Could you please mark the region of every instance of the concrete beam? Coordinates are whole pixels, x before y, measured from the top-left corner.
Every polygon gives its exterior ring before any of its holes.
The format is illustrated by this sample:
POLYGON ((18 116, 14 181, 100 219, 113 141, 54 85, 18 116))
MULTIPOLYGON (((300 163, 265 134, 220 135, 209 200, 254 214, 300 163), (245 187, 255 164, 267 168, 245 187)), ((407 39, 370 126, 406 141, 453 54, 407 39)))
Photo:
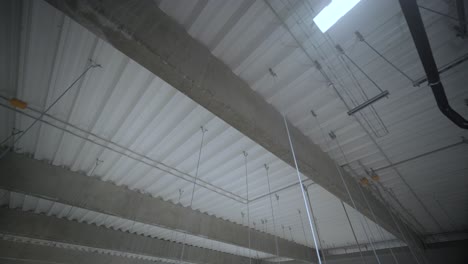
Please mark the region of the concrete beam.
MULTIPOLYGON (((119 186, 77 173, 14 153, 9 153, 0 162, 0 170, 3 174, 0 178, 0 188, 40 197, 97 212, 113 215, 143 223, 180 231, 218 241, 243 247, 248 249, 248 229, 244 226, 212 216, 178 205, 124 188, 119 186)), ((305 246, 277 237, 281 256, 309 262, 316 258, 314 250, 305 246)), ((274 236, 251 229, 251 249, 276 255, 274 236)))
MULTIPOLYGON (((0 233, 14 236, 62 243, 77 246, 83 246, 97 251, 101 250, 102 254, 122 254, 129 253, 133 255, 127 254, 127 258, 138 257, 150 257, 154 261, 172 260, 176 261, 180 260, 183 245, 181 244, 110 229, 93 225, 27 212, 17 210, 5 209, 0 209, 0 233)), ((197 247, 185 245, 182 261, 193 263, 249 263, 249 258, 197 247)))
MULTIPOLYGON (((444 242, 438 242, 430 244, 427 244, 427 248, 423 250, 415 250, 415 255, 413 255, 407 247, 392 247, 393 254, 387 249, 379 249, 375 251, 379 257, 380 263, 396 263, 395 258, 397 259, 399 264, 405 264, 424 263, 429 264, 452 263, 468 263, 468 240, 456 240, 458 241, 444 242)), ((358 252, 335 255, 326 255, 326 262, 329 264, 360 264, 364 263, 369 264, 379 264, 372 250, 369 249, 362 252, 363 259, 358 252)), ((282 264, 302 264, 301 262, 295 261, 287 261, 282 264)), ((262 264, 276 264, 275 262, 261 261, 262 264)))
POLYGON ((94 264, 155 264, 155 262, 146 260, 125 258, 123 257, 97 253, 98 252, 87 252, 75 250, 67 248, 50 247, 45 245, 24 243, 19 241, 10 241, 0 240, 0 263, 5 264, 81 264, 85 263, 94 264))
MULTIPOLYGON (((45 0, 49 3, 146 68, 184 94, 207 109, 287 163, 294 166, 284 125, 282 114, 251 89, 247 83, 234 74, 228 66, 211 54, 209 50, 193 38, 179 25, 158 8, 153 0, 107 0, 97 1, 75 0, 45 0)), ((290 129, 300 169, 307 176, 340 199, 350 204, 349 198, 340 178, 339 173, 332 159, 298 129, 290 124, 290 129)), ((365 195, 377 217, 377 223, 398 238, 403 238, 383 204, 365 189, 365 195)), ((342 172, 357 205, 357 210, 372 219, 372 215, 359 191, 357 182, 343 170, 342 172)), ((411 233, 415 241, 419 241, 415 233, 411 233)), ((421 246, 420 242, 415 245, 421 246)))

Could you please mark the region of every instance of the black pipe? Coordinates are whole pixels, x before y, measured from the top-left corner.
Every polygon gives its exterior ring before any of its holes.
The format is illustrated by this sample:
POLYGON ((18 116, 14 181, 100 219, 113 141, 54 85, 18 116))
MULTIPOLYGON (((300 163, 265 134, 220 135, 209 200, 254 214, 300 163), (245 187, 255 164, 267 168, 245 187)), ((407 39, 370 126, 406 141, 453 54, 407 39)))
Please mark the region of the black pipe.
POLYGON ((457 0, 456 2, 458 17, 459 25, 458 27, 459 35, 461 38, 465 38, 467 35, 467 31, 466 18, 465 9, 464 0, 457 0))
POLYGON ((441 82, 439 74, 425 29, 419 10, 416 0, 399 0, 401 8, 406 20, 423 67, 427 76, 428 83, 431 88, 439 108, 443 114, 459 127, 464 129, 468 129, 468 121, 454 110, 450 106, 443 86, 441 82))
MULTIPOLYGON (((441 74, 463 63, 466 61, 468 61, 468 53, 448 63, 443 66, 438 70, 439 74, 441 74)), ((413 86, 415 87, 419 86, 425 82, 427 82, 427 76, 425 76, 418 79, 413 82, 413 86)))

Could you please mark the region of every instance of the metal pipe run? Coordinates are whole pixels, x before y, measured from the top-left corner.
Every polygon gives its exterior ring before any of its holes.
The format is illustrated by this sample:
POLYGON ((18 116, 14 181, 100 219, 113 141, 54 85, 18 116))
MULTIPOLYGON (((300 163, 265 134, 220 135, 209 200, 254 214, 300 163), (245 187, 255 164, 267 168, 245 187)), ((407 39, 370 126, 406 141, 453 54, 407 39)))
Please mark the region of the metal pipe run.
MULTIPOLYGON (((446 64, 440 68, 438 70, 439 75, 440 74, 444 73, 449 70, 459 65, 468 60, 468 54, 466 54, 446 64)), ((414 87, 418 87, 422 85, 424 83, 428 81, 427 76, 424 76, 414 81, 413 84, 414 87)))
POLYGON ((309 222, 310 227, 312 232, 315 248, 319 264, 323 264, 320 256, 319 248, 316 237, 313 222, 308 204, 306 198, 305 192, 302 186, 303 186, 302 177, 301 179, 300 172, 298 166, 297 160, 295 154, 294 149, 291 138, 287 121, 285 116, 283 116, 283 118, 285 125, 288 138, 292 154, 294 161, 299 182, 300 182, 300 189, 301 189, 304 202, 309 222))
MULTIPOLYGON (((175 168, 166 165, 157 161, 132 150, 124 147, 112 141, 110 141, 92 133, 84 130, 78 127, 60 120, 50 115, 44 115, 48 118, 75 129, 73 131, 40 118, 39 122, 43 123, 89 142, 136 161, 143 163, 149 166, 169 174, 175 177, 186 181, 190 183, 194 183, 194 177, 187 173, 181 172, 175 168), (89 135, 95 138, 95 139, 88 138, 89 135), (85 134, 83 136, 79 133, 85 134)), ((229 191, 223 189, 205 181, 199 178, 196 183, 196 185, 235 201, 246 205, 246 199, 229 191)), ((0 106, 15 112, 33 119, 38 118, 30 114, 8 105, 0 102, 0 106)), ((29 108, 28 109, 35 112, 37 111, 29 108)))
POLYGON ((437 67, 428 38, 416 0, 399 0, 401 8, 406 20, 419 56, 427 77, 429 85, 431 88, 439 108, 442 113, 456 125, 463 129, 468 129, 468 121, 451 107, 449 103, 442 83, 441 82, 437 67))
POLYGON ((468 140, 462 137, 462 141, 455 143, 442 147, 423 153, 406 159, 396 162, 395 162, 390 165, 385 166, 378 168, 372 170, 376 172, 397 166, 414 160, 422 157, 426 156, 445 150, 461 145, 466 144, 468 144, 468 140))
POLYGON ((320 232, 318 228, 318 223, 316 218, 315 217, 312 209, 311 200, 308 189, 312 184, 311 184, 307 186, 302 185, 306 193, 309 206, 311 209, 312 218, 314 219, 315 227, 317 232, 317 236, 322 253, 322 256, 324 264, 326 264, 326 258, 324 248, 323 248, 320 236, 320 232))

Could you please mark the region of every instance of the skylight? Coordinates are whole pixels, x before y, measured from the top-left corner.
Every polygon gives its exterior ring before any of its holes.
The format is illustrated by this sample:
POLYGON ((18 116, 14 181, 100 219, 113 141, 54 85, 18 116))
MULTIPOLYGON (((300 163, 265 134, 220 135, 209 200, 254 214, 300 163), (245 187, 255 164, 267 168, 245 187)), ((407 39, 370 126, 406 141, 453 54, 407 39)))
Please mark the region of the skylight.
POLYGON ((330 4, 328 5, 313 19, 315 23, 319 28, 322 32, 326 32, 330 28, 342 17, 354 7, 360 0, 332 0, 330 4))

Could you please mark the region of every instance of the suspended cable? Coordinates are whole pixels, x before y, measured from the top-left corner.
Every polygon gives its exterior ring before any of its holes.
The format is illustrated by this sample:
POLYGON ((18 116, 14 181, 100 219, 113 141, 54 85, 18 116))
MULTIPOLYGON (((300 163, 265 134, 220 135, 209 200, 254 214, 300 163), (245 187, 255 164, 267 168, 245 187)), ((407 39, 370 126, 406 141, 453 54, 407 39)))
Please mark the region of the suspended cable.
POLYGON ((355 34, 357 36, 358 40, 364 43, 380 57, 390 65, 397 71, 405 77, 413 84, 414 84, 414 80, 405 73, 389 60, 381 53, 377 50, 371 45, 366 41, 362 34, 358 31, 356 31, 355 34))
MULTIPOLYGON (((94 144, 126 157, 145 164, 173 176, 193 184, 194 176, 164 164, 147 156, 141 154, 112 141, 110 141, 93 133, 82 129, 74 125, 56 118, 53 116, 45 114, 45 116, 66 126, 73 128, 73 131, 65 128, 43 119, 39 120, 41 122, 57 129, 94 144), (76 131, 86 134, 86 136, 80 135, 76 131), (94 137, 98 140, 88 138, 89 135, 94 137), (110 145, 117 147, 118 149, 108 146, 110 145), (103 143, 97 142, 97 140, 105 142, 103 143), (184 175, 190 178, 188 180, 184 175), (136 158, 132 155, 138 156, 136 158)), ((240 203, 245 203, 245 199, 233 193, 218 187, 208 182, 198 178, 196 185, 201 187, 240 203)), ((5 104, 0 103, 0 106, 15 112, 33 119, 38 118, 28 113, 24 112, 5 104)), ((28 109, 34 112, 40 112, 34 109, 28 107, 28 109)), ((7 99, 0 95, 0 98, 7 99)))
MULTIPOLYGON (((274 211, 272 198, 271 187, 269 177, 269 168, 267 164, 264 164, 264 166, 266 171, 267 185, 268 183, 269 199, 270 203, 272 220, 273 228, 273 234, 275 234, 274 239, 275 237, 275 242, 276 254, 278 258, 280 257, 279 253, 279 249, 276 232, 276 223, 274 211)), ((281 264, 281 260, 277 261, 281 264)))
MULTIPOLYGON (((274 8, 270 5, 268 5, 270 8, 288 31, 293 37, 309 59, 316 64, 316 67, 323 76, 330 84, 335 91, 338 96, 345 105, 349 111, 350 109, 348 103, 344 100, 343 96, 339 93, 336 87, 331 80, 326 72, 322 68, 318 62, 313 60, 308 53, 302 46, 302 45, 297 39, 291 31, 285 22, 281 18, 274 8)), ((391 164, 390 160, 386 154, 379 145, 370 134, 361 121, 356 116, 356 120, 368 135, 373 142, 387 161, 391 164)), ((434 217, 428 211, 426 207, 415 193, 413 189, 409 185, 399 172, 395 167, 393 167, 399 177, 403 182, 409 189, 410 191, 416 198, 421 204, 428 214, 434 219, 434 217)), ((335 78, 338 83, 343 86, 339 79, 331 68, 327 65, 326 65, 328 69, 335 78)), ((328 43, 333 47, 333 41, 328 34, 324 34, 328 43)), ((306 3, 313 13, 316 13, 310 5, 306 0, 306 3)), ((321 49, 314 46, 317 52, 324 53, 321 49)), ((368 121, 365 119, 366 123, 368 121)))
MULTIPOLYGON (((244 216, 245 216, 244 212, 241 211, 240 213, 241 215, 241 224, 243 227, 244 223, 244 216)), ((236 255, 239 255, 240 250, 239 247, 236 247, 236 255)))
MULTIPOLYGON (((340 177, 342 181, 349 198, 355 210, 357 210, 357 207, 351 194, 346 183, 342 174, 341 169, 335 161, 333 161, 340 177)), ((362 221, 362 219, 360 219, 360 223, 367 240, 370 244, 375 257, 378 263, 381 264, 380 259, 377 253, 373 243, 371 239, 367 233, 366 229, 362 221)), ((326 138, 326 137, 322 127, 318 119, 317 115, 313 115, 318 125, 322 135, 323 139, 327 145, 330 150, 329 142, 326 138)), ((360 252, 361 258, 361 259, 365 264, 365 261, 360 248, 359 243, 356 236, 355 236, 354 236, 360 252)), ((349 223, 354 234, 355 235, 354 230, 354 228, 353 228, 345 207, 343 206, 344 209, 349 221, 349 223)), ((331 134, 331 139, 336 138, 336 137, 335 133, 331 134)), ((362 214, 361 217, 363 218, 362 214)))
MULTIPOLYGON (((363 217, 366 224, 370 234, 368 235, 362 222, 361 220, 360 222, 361 224, 368 241, 369 241, 370 245, 378 263, 381 264, 380 258, 379 257, 376 251, 373 240, 369 235, 372 235, 372 232, 369 225, 367 221, 363 215, 361 215, 362 219, 363 217)), ((357 210, 357 207, 346 183, 342 174, 341 169, 335 162, 336 167, 339 173, 341 179, 348 194, 348 195, 350 198, 354 208, 357 210)), ((334 139, 336 140, 336 136, 334 139)))
POLYGON ((99 158, 96 158, 95 164, 89 174, 89 176, 93 176, 93 174, 95 170, 95 169, 104 161, 99 159, 99 158))
POLYGON ((383 91, 377 83, 356 63, 347 55, 340 45, 335 45, 336 49, 354 65, 367 79, 381 92, 383 92, 383 91))
POLYGON ((444 13, 430 8, 424 6, 418 5, 419 8, 425 10, 439 15, 456 21, 459 22, 459 19, 450 15, 444 13))
MULTIPOLYGON (((422 225, 403 205, 396 197, 395 195, 386 188, 379 182, 376 183, 385 191, 388 196, 389 197, 393 199, 405 213, 406 213, 407 217, 411 218, 411 219, 425 234, 426 230, 422 225)), ((408 219, 408 225, 412 225, 412 228, 417 231, 416 226, 413 226, 412 224, 408 219)))
POLYGON ((249 189, 248 178, 247 159, 248 153, 245 151, 243 151, 244 161, 245 169, 246 189, 246 196, 247 204, 246 202, 247 214, 247 222, 248 240, 249 260, 249 264, 253 263, 252 262, 251 255, 251 239, 250 220, 250 216, 249 197, 249 189))
MULTIPOLYGON (((429 211, 428 209, 406 180, 403 177, 399 171, 393 164, 387 155, 380 146, 377 142, 371 135, 369 131, 367 130, 363 124, 360 119, 356 118, 356 120, 366 133, 370 139, 377 148, 382 155, 387 161, 393 169, 403 183, 405 184, 412 194, 421 205, 426 212, 439 227, 440 225, 434 217, 429 211)), ((349 111, 351 109, 344 99, 330 79, 327 75, 323 70, 318 62, 314 62, 317 64, 317 67, 324 77, 328 80, 330 80, 331 85, 337 95, 341 100, 349 111)))
MULTIPOLYGON (((425 256, 424 251, 423 253, 422 249, 417 248, 420 252, 421 255, 424 262, 425 264, 430 263, 425 256)), ((405 229, 407 234, 410 234, 410 230, 407 228, 410 228, 406 225, 402 225, 404 229, 405 229)), ((413 242, 413 243, 417 243, 417 242, 413 236, 409 235, 409 236, 413 242)))
POLYGON ((294 241, 294 239, 292 231, 292 227, 290 225, 288 228, 290 233, 291 241, 295 242, 294 241))
POLYGON ((0 147, 4 144, 10 139, 13 138, 13 142, 15 141, 14 138, 14 136, 19 134, 23 132, 20 130, 16 131, 16 129, 14 128, 12 128, 12 131, 9 136, 5 138, 1 143, 0 141, 0 147))
POLYGON ((363 256, 360 243, 358 241, 355 231, 353 227, 350 219, 346 208, 342 200, 340 200, 342 206, 346 216, 348 222, 352 232, 353 236, 358 248, 361 259, 365 264, 366 262, 364 256, 363 256))
MULTIPOLYGON (((360 184, 358 184, 358 189, 359 189, 361 194, 365 201, 367 206, 371 212, 372 216, 374 219, 374 223, 377 229, 377 230, 380 234, 382 241, 384 241, 385 240, 383 232, 381 227, 377 225, 377 219, 375 215, 373 210, 368 202, 367 198, 366 198, 364 193, 360 184)), ((398 264, 399 262, 396 257, 390 245, 389 248, 388 248, 394 260, 394 262, 398 264)))
POLYGON ((449 221, 448 221, 452 229, 455 230, 457 229, 455 224, 449 214, 445 208, 438 199, 434 196, 433 195, 433 199, 437 204, 441 210, 445 215, 446 217, 449 221))
MULTIPOLYGON (((173 242, 171 246, 170 247, 170 252, 176 254, 178 250, 177 249, 177 245, 179 245, 175 242, 177 241, 176 236, 178 239, 178 232, 174 230, 171 230, 170 235, 170 241, 173 242)), ((177 204, 181 204, 181 198, 184 192, 183 188, 178 190, 179 195, 178 196, 178 200, 177 204)))
POLYGON ((388 165, 381 167, 373 169, 371 169, 375 172, 376 172, 390 168, 393 166, 397 166, 414 160, 417 159, 445 150, 465 144, 466 146, 468 143, 468 139, 461 137, 461 141, 451 144, 432 150, 413 156, 409 158, 392 163, 392 165, 388 165))
MULTIPOLYGON (((101 65, 97 64, 92 61, 91 61, 90 65, 65 89, 36 119, 16 138, 12 144, 11 148, 14 148, 14 146, 32 127, 43 118, 44 115, 63 98, 67 93, 69 91, 74 87, 76 83, 82 79, 90 69, 94 68, 101 67, 101 65)), ((6 148, 0 155, 0 159, 4 157, 8 152, 10 148, 6 148)))
POLYGON ((412 247, 410 247, 406 237, 404 233, 401 229, 394 216, 393 217, 393 213, 390 209, 390 204, 387 203, 377 186, 372 183, 371 182, 371 186, 376 190, 376 192, 381 199, 384 204, 386 205, 385 208, 390 215, 392 220, 400 233, 402 234, 403 238, 403 239, 412 255, 412 256, 416 262, 416 263, 420 264, 420 263, 413 250, 412 247))
POLYGON ((287 134, 291 151, 296 169, 297 176, 300 183, 300 187, 302 194, 310 226, 314 242, 316 252, 319 264, 322 264, 322 260, 321 260, 319 251, 319 247, 317 243, 315 232, 313 224, 313 220, 311 218, 310 212, 306 198, 305 192, 301 185, 303 185, 301 176, 300 175, 299 169, 295 154, 294 149, 291 138, 287 121, 285 116, 283 114, 283 118, 286 129, 287 134))
MULTIPOLYGON (((200 164, 202 151, 204 140, 204 136, 207 131, 202 125, 200 128, 202 133, 201 138, 200 148, 199 150, 196 168, 195 175, 195 177, 192 188, 191 197, 189 205, 189 208, 191 208, 193 204, 194 196, 196 188, 196 184, 198 177, 199 168, 200 164)), ((185 246, 187 235, 188 234, 184 233, 184 238, 181 251, 180 260, 183 261, 185 246)))
MULTIPOLYGON (((377 231, 380 235, 382 241, 385 241, 385 238, 382 229, 378 224, 377 226, 377 218, 375 215, 374 211, 371 207, 362 189, 361 185, 365 184, 369 184, 367 178, 362 178, 366 180, 365 181, 361 181, 362 184, 358 184, 358 188, 360 192, 360 193, 369 209, 374 220, 374 224, 377 230, 377 231)), ((393 258, 395 263, 399 263, 390 245, 388 248, 393 258)), ((337 139, 337 144, 346 162, 348 162, 344 152, 338 140, 337 139)), ((353 170, 351 167, 349 167, 350 171, 356 175, 357 175, 353 170)), ((363 168, 363 166, 359 161, 359 163, 363 168)), ((364 169, 367 173, 367 169, 364 168, 364 169)))
POLYGON ((297 209, 298 213, 300 219, 303 232, 306 245, 307 244, 308 244, 307 236, 305 230, 303 221, 300 209, 297 209))
MULTIPOLYGON (((308 52, 306 51, 301 42, 299 42, 286 23, 271 5, 268 5, 275 15, 281 22, 291 35, 296 42, 299 47, 303 50, 306 55, 316 67, 325 79, 333 88, 341 100, 349 110, 350 108, 347 103, 339 92, 334 83, 333 83, 328 75, 322 68, 317 60, 312 59, 308 52)), ((329 70, 336 80, 336 81, 354 104, 357 105, 359 104, 353 99, 353 95, 348 92, 345 85, 339 81, 340 79, 334 71, 335 70, 326 64, 327 69, 329 70)), ((374 133, 377 137, 381 137, 377 131, 378 128, 374 128, 372 124, 370 119, 365 112, 361 112, 360 114, 369 127, 374 133)), ((309 41, 317 52, 323 61, 326 61, 323 51, 320 46, 316 46, 310 41, 309 41)), ((372 112, 379 123, 386 129, 385 125, 380 117, 373 107, 374 106, 369 106, 372 112)), ((307 31, 302 28, 303 23, 299 21, 295 21, 299 27, 307 37, 306 41, 311 39, 307 31)), ((328 34, 324 34, 325 37, 330 46, 334 45, 333 41, 328 34)), ((305 3, 312 12, 310 17, 313 17, 315 12, 308 2, 307 0, 305 3)), ((346 63, 341 56, 338 56, 340 62, 346 66, 345 68, 348 68, 346 63)), ((348 70, 348 74, 352 76, 354 75, 348 70)), ((361 122, 359 122, 361 126, 363 126, 361 122)))
MULTIPOLYGON (((387 197, 390 197, 393 198, 398 204, 399 202, 398 198, 397 200, 393 193, 386 188, 378 181, 377 180, 377 185, 381 187, 385 192, 387 195, 387 197)), ((402 225, 404 229, 404 230, 401 231, 404 236, 405 230, 408 235, 408 238, 407 238, 406 237, 406 241, 410 241, 408 239, 411 239, 414 244, 417 244, 418 243, 410 233, 407 227, 408 226, 404 224, 402 225)), ((427 260, 425 258, 424 254, 420 248, 419 247, 415 247, 416 250, 418 250, 424 263, 427 263, 427 260)), ((407 244, 410 249, 410 250, 414 247, 410 247, 408 242, 407 244)), ((398 215, 397 210, 394 211, 397 213, 395 213, 398 218, 398 215)), ((403 207, 402 207, 401 203, 400 205, 403 209, 407 209, 403 207)), ((397 223, 395 218, 393 222, 397 223)), ((405 219, 404 218, 400 216, 401 219, 405 219)), ((401 226, 397 224, 400 228, 401 230, 401 226)))

